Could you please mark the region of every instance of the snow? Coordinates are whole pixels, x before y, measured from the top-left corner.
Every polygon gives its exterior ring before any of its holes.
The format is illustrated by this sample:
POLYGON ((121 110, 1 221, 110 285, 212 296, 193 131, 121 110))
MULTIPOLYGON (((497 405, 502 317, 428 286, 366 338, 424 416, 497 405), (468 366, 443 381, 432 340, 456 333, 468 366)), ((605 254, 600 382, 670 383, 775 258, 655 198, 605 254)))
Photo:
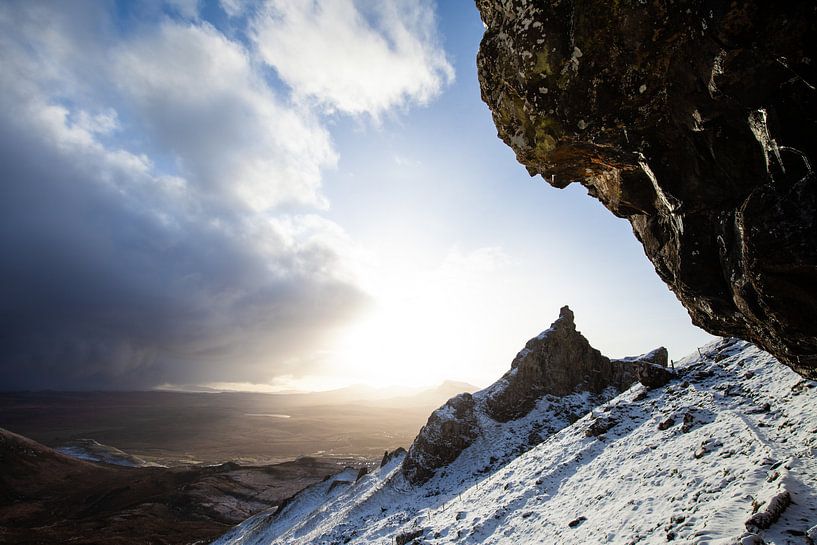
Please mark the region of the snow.
POLYGON ((723 339, 676 363, 681 376, 666 387, 647 392, 640 384, 596 407, 588 393, 542 400, 526 417, 500 425, 477 409, 482 435, 453 462, 420 487, 408 484, 400 472, 401 457, 355 482, 351 470, 331 479, 349 483, 333 487, 329 481, 307 488, 277 514, 269 512, 251 518, 215 542, 219 545, 314 544, 393 544, 397 538, 419 531, 422 544, 598 544, 631 544, 674 543, 708 545, 730 545, 739 543, 804 544, 807 535, 817 533, 817 384, 803 379, 751 344, 723 339), (786 492, 791 501, 767 529, 752 526, 749 534, 745 525, 753 515, 780 511, 786 492), (532 429, 547 439, 532 448, 526 442, 532 429), (600 436, 587 433, 594 420, 604 420, 600 436), (581 410, 584 416, 572 423, 571 411, 581 410))
POLYGON ((98 463, 104 463, 128 467, 166 467, 155 463, 146 461, 138 457, 111 446, 102 444, 92 439, 78 439, 71 443, 54 449, 63 454, 78 459, 98 463))
POLYGON ((645 360, 650 361, 656 361, 659 353, 666 349, 659 347, 645 354, 637 356, 632 356, 621 358, 615 359, 614 361, 625 363, 631 363, 645 360))

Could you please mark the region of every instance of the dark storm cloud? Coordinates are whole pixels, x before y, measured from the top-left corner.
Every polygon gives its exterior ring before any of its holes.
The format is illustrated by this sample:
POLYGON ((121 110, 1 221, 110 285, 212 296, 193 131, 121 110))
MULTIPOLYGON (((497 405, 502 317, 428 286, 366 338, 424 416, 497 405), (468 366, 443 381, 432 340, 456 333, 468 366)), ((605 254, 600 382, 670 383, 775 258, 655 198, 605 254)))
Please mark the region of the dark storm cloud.
MULTIPOLYGON (((263 256, 220 231, 200 224, 163 225, 147 211, 129 207, 115 189, 87 181, 88 175, 33 141, 4 130, 0 134, 0 171, 3 182, 0 215, 0 380, 4 388, 72 387, 147 387, 165 382, 186 383, 215 380, 258 381, 279 373, 299 372, 282 363, 309 348, 326 328, 348 316, 360 301, 360 294, 349 285, 299 274, 287 276, 272 275, 263 256)), ((319 253, 304 269, 313 270, 327 265, 319 253)))
MULTIPOLYGON (((6 4, 0 8, 0 62, 5 67, 0 77, 0 389, 39 388, 145 388, 165 383, 186 384, 216 381, 263 382, 280 375, 314 372, 314 355, 324 337, 365 305, 366 298, 343 274, 343 238, 336 226, 311 214, 270 214, 269 204, 318 200, 316 175, 333 155, 322 129, 282 108, 270 91, 252 78, 241 50, 211 29, 167 23, 164 31, 116 50, 131 72, 141 66, 161 84, 164 66, 156 63, 156 52, 167 51, 167 39, 184 41, 184 32, 200 40, 192 47, 220 47, 237 90, 201 91, 194 109, 186 99, 183 86, 176 97, 160 84, 142 88, 133 80, 109 100, 145 131, 139 138, 159 140, 181 172, 161 174, 150 157, 127 150, 128 134, 117 134, 117 112, 98 103, 108 90, 75 75, 95 63, 89 46, 72 38, 78 24, 40 6, 6 4), (224 109, 253 120, 245 124, 245 141, 218 143, 220 122, 228 135, 238 133, 234 118, 224 119, 224 109), (292 148, 280 145, 280 128, 263 116, 286 120, 285 129, 301 129, 304 142, 292 148), (183 137, 205 130, 210 133, 191 144, 183 137), (310 141, 324 147, 316 156, 309 155, 310 141), (220 116, 208 121, 209 110, 220 116)), ((213 83, 193 73, 184 85, 213 83)), ((99 65, 100 81, 123 64, 113 68, 99 65)))

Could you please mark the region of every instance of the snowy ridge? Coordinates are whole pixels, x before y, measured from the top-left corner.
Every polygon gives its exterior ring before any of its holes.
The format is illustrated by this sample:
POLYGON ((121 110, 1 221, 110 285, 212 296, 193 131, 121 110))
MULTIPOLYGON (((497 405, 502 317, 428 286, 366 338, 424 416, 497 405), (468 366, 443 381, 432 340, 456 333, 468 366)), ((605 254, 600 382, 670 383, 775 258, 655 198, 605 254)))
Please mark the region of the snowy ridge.
POLYGON ((494 389, 490 387, 474 394, 475 406, 474 411, 479 432, 473 444, 467 448, 452 462, 442 469, 423 487, 429 496, 457 493, 473 479, 481 480, 482 476, 491 473, 543 441, 543 439, 568 426, 593 408, 614 397, 617 392, 613 387, 600 394, 582 392, 563 397, 547 396, 539 401, 534 409, 524 417, 504 423, 498 422, 486 414, 486 404, 494 389))
MULTIPOLYGON (((513 360, 510 370, 489 387, 473 394, 461 394, 450 399, 441 407, 433 412, 410 447, 402 469, 403 474, 412 485, 423 484, 463 454, 478 438, 489 439, 490 464, 517 456, 542 440, 580 417, 593 407, 617 395, 630 386, 645 368, 657 368, 650 375, 672 376, 663 366, 667 360, 667 351, 662 347, 644 355, 622 360, 610 360, 592 347, 576 328, 572 311, 565 305, 551 327, 529 341, 513 360)), ((477 447, 473 451, 484 452, 477 447)))
POLYGON ((319 514, 320 508, 355 482, 358 471, 352 468, 348 468, 343 471, 328 478, 322 482, 309 486, 278 508, 260 513, 248 519, 213 543, 229 543, 237 545, 247 545, 269 541, 259 541, 258 534, 265 534, 290 528, 300 521, 305 520, 309 517, 319 514))
POLYGON ((61 453, 74 458, 86 461, 129 467, 166 467, 153 462, 148 462, 137 456, 135 456, 111 446, 102 444, 92 439, 77 439, 66 445, 54 449, 61 453))
POLYGON ((501 425, 479 420, 486 433, 449 465, 423 485, 411 487, 399 471, 400 458, 375 472, 327 494, 326 482, 306 490, 277 515, 263 514, 244 522, 215 543, 221 545, 304 544, 391 544, 397 541, 429 544, 460 543, 635 544, 668 543, 724 545, 738 543, 805 544, 810 534, 817 540, 817 384, 801 378, 756 347, 741 341, 725 340, 706 345, 702 352, 675 364, 684 374, 666 387, 650 391, 638 384, 546 438, 542 443, 517 457, 513 452, 530 431, 560 418, 570 419, 567 411, 592 405, 589 394, 577 394, 563 402, 543 399, 527 417, 501 425), (756 521, 778 504, 783 494, 792 502, 768 528, 753 527, 749 536, 745 523, 755 514, 756 521))

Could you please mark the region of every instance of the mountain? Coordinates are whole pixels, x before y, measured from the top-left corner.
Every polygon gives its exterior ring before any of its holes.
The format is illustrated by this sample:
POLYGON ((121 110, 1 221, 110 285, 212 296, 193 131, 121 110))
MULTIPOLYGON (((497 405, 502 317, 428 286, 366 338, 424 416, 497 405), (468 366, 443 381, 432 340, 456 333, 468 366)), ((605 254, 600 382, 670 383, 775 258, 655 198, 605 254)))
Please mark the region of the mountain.
POLYGON ((55 449, 56 451, 74 458, 87 461, 103 463, 128 467, 161 467, 161 465, 152 462, 148 462, 141 458, 130 454, 114 447, 104 444, 92 439, 75 439, 66 444, 55 449))
POLYGON ((360 400, 361 404, 374 407, 405 408, 435 407, 440 405, 452 397, 464 392, 474 392, 480 388, 469 383, 458 381, 446 380, 435 387, 422 389, 406 394, 369 400, 360 400))
POLYGON ((350 405, 392 407, 432 407, 438 405, 457 393, 478 390, 476 386, 463 382, 447 380, 434 387, 420 387, 398 386, 376 387, 363 384, 357 384, 333 390, 296 394, 286 394, 287 401, 294 406, 350 405))
POLYGON ((87 440, 118 448, 149 463, 173 466, 195 463, 217 464, 229 459, 248 465, 274 464, 304 456, 336 459, 339 463, 356 465, 362 460, 379 461, 384 451, 409 444, 432 410, 460 391, 472 390, 476 387, 445 384, 434 388, 416 389, 378 389, 367 387, 350 388, 337 392, 288 395, 244 392, 204 393, 159 391, 139 392, 0 392, 0 426, 54 448, 67 447, 90 456, 100 456, 100 450, 87 440))
POLYGON ((511 369, 496 383, 473 395, 462 392, 433 413, 413 443, 403 464, 403 473, 412 484, 422 484, 434 475, 436 470, 454 460, 466 449, 478 441, 486 444, 476 452, 488 453, 483 461, 486 468, 502 463, 574 421, 593 407, 615 396, 634 382, 642 366, 666 366, 667 350, 661 347, 643 356, 621 360, 610 360, 592 347, 576 328, 572 311, 567 307, 562 307, 559 318, 548 329, 529 341, 512 362, 511 369), (515 438, 507 451, 500 453, 489 447, 498 440, 507 440, 511 435, 515 438))
POLYGON ((280 504, 295 492, 341 469, 333 463, 309 458, 268 466, 243 466, 235 463, 190 467, 125 467, 114 463, 134 464, 134 457, 111 447, 89 443, 92 449, 73 453, 105 457, 109 463, 94 463, 69 456, 24 437, 0 428, 0 543, 33 544, 76 543, 86 545, 121 545, 138 543, 185 544, 212 539, 247 517, 280 504))
POLYGON ((800 377, 756 346, 732 338, 713 342, 668 369, 660 365, 661 352, 614 362, 595 352, 572 326, 572 316, 564 308, 559 320, 518 354, 510 371, 486 390, 456 397, 434 413, 409 450, 384 458, 383 466, 367 475, 314 485, 290 500, 277 512, 269 511, 249 519, 218 539, 214 545, 311 544, 449 544, 557 543, 562 544, 642 544, 675 542, 709 544, 805 544, 817 539, 817 383, 800 377), (438 454, 445 444, 451 450, 447 455, 438 454))

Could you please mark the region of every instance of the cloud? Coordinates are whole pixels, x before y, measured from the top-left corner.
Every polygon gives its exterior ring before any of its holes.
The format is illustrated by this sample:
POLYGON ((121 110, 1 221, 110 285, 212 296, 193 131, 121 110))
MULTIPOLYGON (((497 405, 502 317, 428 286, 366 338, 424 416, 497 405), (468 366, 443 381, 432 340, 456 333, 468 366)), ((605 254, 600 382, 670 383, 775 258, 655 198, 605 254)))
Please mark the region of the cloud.
POLYGON ((165 383, 264 382, 281 375, 299 376, 320 371, 321 360, 314 355, 334 329, 361 311, 369 300, 354 281, 353 244, 340 227, 313 212, 292 208, 293 202, 316 210, 326 202, 320 193, 320 173, 336 160, 328 133, 311 113, 289 105, 264 83, 244 48, 206 23, 181 23, 168 20, 119 39, 101 2, 62 11, 59 4, 7 3, 0 5, 0 186, 0 382, 6 388, 143 388, 165 383))
POLYGON ((184 17, 191 19, 198 19, 199 15, 199 0, 166 0, 168 5, 184 17))
POLYGON ((232 18, 240 16, 243 12, 245 8, 245 0, 219 0, 219 4, 220 6, 228 16, 232 18))
POLYGON ((156 149, 172 152, 182 175, 196 182, 212 197, 236 199, 258 211, 292 203, 323 207, 327 204, 320 192, 321 170, 335 166, 337 158, 327 131, 309 111, 288 106, 279 99, 255 70, 246 50, 208 24, 181 24, 166 20, 157 27, 116 48, 113 58, 113 79, 156 149))
POLYGON ((453 80, 454 72, 436 35, 433 8, 428 2, 413 0, 391 0, 380 2, 355 2, 351 0, 268 0, 254 21, 251 35, 263 60, 275 69, 283 81, 290 86, 297 97, 313 100, 328 110, 358 115, 367 114, 375 118, 394 107, 404 107, 414 103, 424 104, 439 94, 444 86, 453 80))
POLYGON ((145 388, 165 384, 247 383, 272 385, 327 373, 326 345, 338 329, 371 305, 360 285, 361 251, 340 226, 320 215, 329 204, 322 190, 322 174, 339 160, 324 118, 328 111, 377 116, 434 98, 454 74, 438 42, 431 5, 406 1, 374 3, 365 9, 350 2, 269 2, 260 6, 233 0, 219 0, 234 25, 251 25, 227 35, 203 19, 198 0, 155 1, 123 15, 109 10, 110 4, 81 0, 66 4, 29 0, 0 3, 0 259, 0 383, 6 388, 145 388), (269 77, 271 65, 286 85, 269 77))

